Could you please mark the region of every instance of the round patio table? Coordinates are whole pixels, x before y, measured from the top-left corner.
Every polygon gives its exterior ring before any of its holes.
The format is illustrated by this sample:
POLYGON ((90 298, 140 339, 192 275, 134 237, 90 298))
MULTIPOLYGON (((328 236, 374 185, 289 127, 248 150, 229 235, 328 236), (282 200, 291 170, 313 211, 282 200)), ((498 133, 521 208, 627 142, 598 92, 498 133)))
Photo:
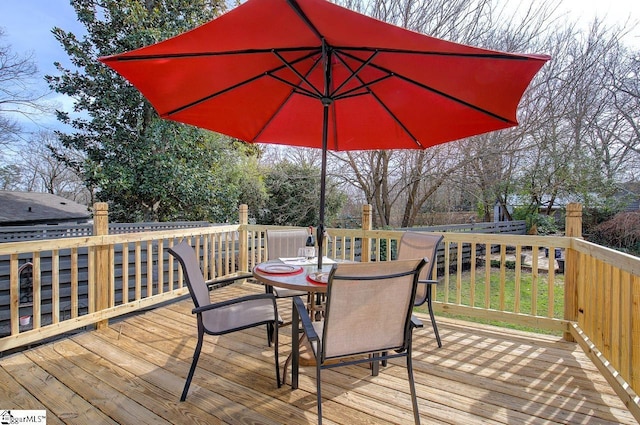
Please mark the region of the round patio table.
MULTIPOLYGON (((256 265, 252 271, 256 280, 267 286, 275 286, 277 287, 308 292, 310 301, 308 308, 310 312, 317 312, 310 315, 312 320, 321 311, 320 295, 327 292, 327 284, 315 281, 311 276, 318 272, 317 264, 314 265, 288 266, 280 260, 272 260, 256 265)), ((310 348, 304 336, 299 340, 300 348, 300 361, 302 365, 315 365, 313 357, 310 353, 310 348)), ((283 369, 283 384, 286 383, 287 368, 291 361, 291 353, 286 360, 283 369)), ((332 268, 332 264, 324 264, 321 272, 327 276, 332 268)))
MULTIPOLYGON (((253 273, 254 277, 260 282, 266 285, 313 293, 326 293, 328 284, 314 281, 310 276, 319 271, 317 265, 302 265, 298 266, 294 265, 289 266, 291 271, 287 272, 285 263, 279 260, 271 260, 254 266, 253 273), (269 266, 276 266, 271 268, 275 272, 269 272, 269 266), (277 268, 280 264, 283 268, 277 268)), ((327 264, 322 266, 322 272, 328 274, 332 268, 332 264, 327 264)))

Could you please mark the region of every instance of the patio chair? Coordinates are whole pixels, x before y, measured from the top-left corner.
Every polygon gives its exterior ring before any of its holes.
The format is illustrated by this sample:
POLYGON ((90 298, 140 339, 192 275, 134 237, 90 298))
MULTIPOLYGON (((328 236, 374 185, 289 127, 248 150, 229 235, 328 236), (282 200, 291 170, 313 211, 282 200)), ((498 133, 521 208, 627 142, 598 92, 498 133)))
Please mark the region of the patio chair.
MULTIPOLYGON (((300 321, 304 333, 309 342, 310 351, 315 359, 316 371, 318 424, 322 423, 321 371, 325 369, 362 363, 371 363, 372 375, 378 375, 379 362, 405 356, 415 423, 420 423, 411 358, 413 328, 422 326, 419 320, 412 316, 412 312, 419 273, 427 260, 415 260, 372 263, 341 263, 333 265, 329 277, 324 320, 312 321, 301 298, 294 298, 293 329, 292 341, 298 341, 300 321)), ((293 344, 292 379, 292 389, 297 389, 300 361, 300 344, 293 344)))
MULTIPOLYGON (((298 256, 298 249, 305 246, 308 234, 307 229, 288 229, 284 230, 266 229, 267 253, 268 260, 275 260, 279 258, 289 258, 298 256)), ((287 298, 299 296, 310 296, 306 292, 271 286, 265 288, 267 293, 273 293, 276 298, 287 298)), ((281 325, 283 326, 289 325, 290 321, 281 325)))
POLYGON ((180 400, 185 401, 192 380, 203 344, 204 334, 221 335, 261 325, 266 325, 274 346, 275 368, 278 389, 281 385, 279 371, 278 346, 278 326, 274 326, 281 322, 278 314, 276 301, 273 294, 259 294, 246 296, 217 303, 211 303, 210 294, 201 271, 193 248, 184 241, 167 250, 179 261, 182 268, 187 286, 195 306, 192 313, 197 315, 198 341, 193 356, 192 362, 180 400))
MULTIPOLYGON (((298 249, 305 246, 308 233, 306 229, 296 229, 278 230, 268 229, 266 232, 268 260, 274 260, 279 258, 298 257, 298 249)), ((277 298, 289 297, 306 295, 306 292, 299 291, 276 287, 272 287, 268 290, 272 290, 277 298)))
POLYGON ((426 303, 438 345, 441 349, 442 344, 433 311, 432 300, 432 287, 439 282, 432 279, 433 271, 436 264, 436 257, 438 245, 443 239, 442 235, 430 233, 410 232, 405 232, 400 240, 398 248, 397 259, 402 260, 425 258, 429 259, 429 264, 423 268, 420 277, 417 291, 414 306, 419 306, 426 303))

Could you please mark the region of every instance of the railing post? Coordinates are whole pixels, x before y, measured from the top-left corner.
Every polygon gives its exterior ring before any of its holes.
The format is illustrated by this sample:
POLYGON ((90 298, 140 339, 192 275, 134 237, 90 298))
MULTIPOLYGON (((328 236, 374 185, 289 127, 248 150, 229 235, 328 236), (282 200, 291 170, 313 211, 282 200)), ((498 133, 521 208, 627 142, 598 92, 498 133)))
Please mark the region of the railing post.
MULTIPOLYGON (((565 254, 565 265, 564 304, 564 319, 570 321, 574 322, 578 321, 578 269, 579 254, 570 245, 565 254)), ((582 238, 582 205, 578 203, 569 203, 566 208, 565 231, 565 236, 571 238, 582 238)), ((564 339, 571 342, 575 341, 569 332, 565 332, 564 339)))
POLYGON ((361 262, 370 262, 371 243, 371 239, 363 235, 368 231, 372 230, 372 207, 369 203, 362 206, 362 226, 363 234, 361 246, 361 262))
POLYGON ((248 261, 248 231, 247 227, 248 223, 248 205, 242 203, 239 207, 239 270, 241 271, 248 272, 249 268, 248 261))
MULTIPOLYGON (((95 311, 99 312, 109 307, 109 275, 110 271, 109 264, 109 245, 98 245, 93 248, 94 256, 94 277, 95 311)), ((94 203, 93 226, 93 237, 108 235, 108 204, 103 202, 94 203)), ((96 329, 102 329, 108 327, 108 320, 103 320, 96 323, 96 329)))

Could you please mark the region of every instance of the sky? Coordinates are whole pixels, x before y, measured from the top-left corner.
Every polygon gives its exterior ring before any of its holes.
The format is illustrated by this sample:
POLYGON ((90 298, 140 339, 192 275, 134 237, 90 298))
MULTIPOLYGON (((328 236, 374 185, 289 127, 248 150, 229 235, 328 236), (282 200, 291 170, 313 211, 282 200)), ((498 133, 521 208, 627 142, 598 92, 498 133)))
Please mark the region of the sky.
MULTIPOLYGON (((68 0, 0 0, 0 25, 4 30, 5 36, 0 42, 11 46, 13 52, 23 54, 31 53, 38 66, 41 75, 56 75, 57 71, 53 65, 56 60, 68 66, 68 57, 50 32, 54 25, 81 35, 83 27, 76 21, 76 15, 68 0)), ((612 24, 625 23, 628 19, 632 22, 640 22, 640 0, 560 0, 559 9, 573 19, 580 19, 587 23, 597 16, 612 24)), ((63 96, 52 94, 46 99, 70 111, 71 100, 63 96)), ((51 116, 39 119, 39 125, 45 128, 59 128, 55 118, 51 116)), ((629 42, 640 47, 640 23, 629 38, 629 42)), ((535 3, 536 0, 520 0, 524 5, 535 3)), ((41 79, 42 91, 47 89, 46 83, 41 79)), ((36 127, 30 123, 24 123, 30 127, 36 127)), ((503 0, 511 2, 515 0, 503 0)))

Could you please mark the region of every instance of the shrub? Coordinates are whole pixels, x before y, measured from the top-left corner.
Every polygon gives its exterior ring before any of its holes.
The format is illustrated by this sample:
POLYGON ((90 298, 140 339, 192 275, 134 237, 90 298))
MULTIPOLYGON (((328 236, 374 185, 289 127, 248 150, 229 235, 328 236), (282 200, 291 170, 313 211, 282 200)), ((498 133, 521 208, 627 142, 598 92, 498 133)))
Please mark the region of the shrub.
POLYGON ((557 233, 559 230, 554 217, 546 215, 538 214, 536 218, 536 222, 538 234, 543 235, 548 235, 557 233))
POLYGON ((599 225, 594 228, 590 237, 591 241, 600 244, 636 255, 640 255, 640 211, 635 212, 625 212, 616 214, 613 218, 599 225))

